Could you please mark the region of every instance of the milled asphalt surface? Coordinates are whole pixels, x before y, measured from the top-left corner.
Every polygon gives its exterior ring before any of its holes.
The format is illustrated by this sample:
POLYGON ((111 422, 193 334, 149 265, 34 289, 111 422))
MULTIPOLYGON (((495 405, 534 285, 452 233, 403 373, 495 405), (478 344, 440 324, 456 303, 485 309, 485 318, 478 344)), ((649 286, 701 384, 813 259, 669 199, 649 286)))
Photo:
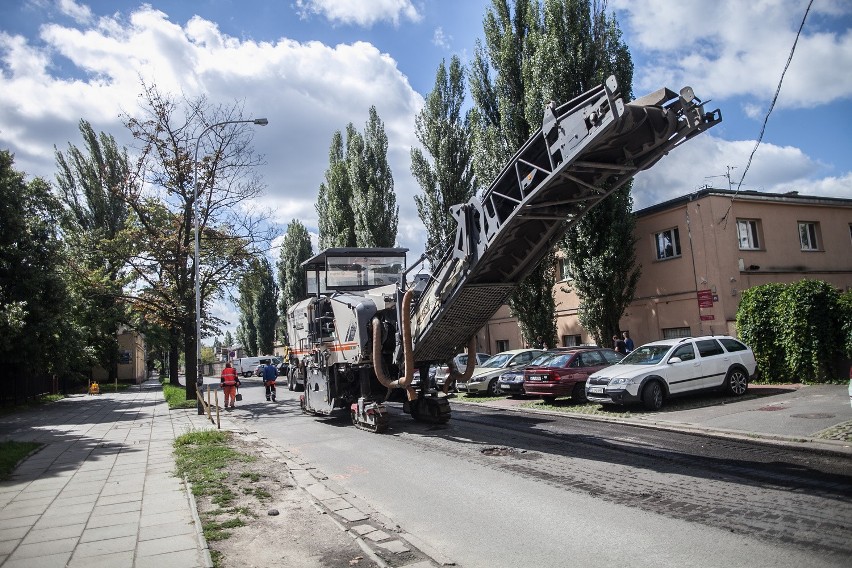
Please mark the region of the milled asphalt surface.
MULTIPOLYGON (((213 426, 194 410, 169 410, 158 382, 154 380, 119 394, 74 395, 56 403, 0 417, 0 440, 36 441, 45 445, 18 465, 10 480, 0 483, 0 567, 75 567, 212 567, 191 493, 183 480, 174 476, 175 464, 172 445, 176 435, 213 426)), ((852 412, 846 385, 823 385, 783 388, 775 395, 696 409, 643 414, 614 420, 658 428, 703 432, 714 435, 756 438, 769 442, 852 455, 852 444, 841 439, 852 433, 852 412)), ((294 479, 318 505, 328 506, 321 498, 323 480, 312 477, 310 464, 289 463, 294 479)), ((348 531, 364 547, 360 532, 377 530, 366 523, 348 531)), ((330 482, 325 495, 330 502, 343 500, 330 482)), ((522 411, 512 399, 488 404, 522 411)), ((356 520, 367 519, 372 512, 365 502, 356 520)), ((421 557, 414 566, 434 566, 421 557)), ((225 418, 222 428, 239 429, 225 418)), ((613 420, 592 415, 583 418, 613 420)), ((751 389, 772 388, 755 385, 751 389)))

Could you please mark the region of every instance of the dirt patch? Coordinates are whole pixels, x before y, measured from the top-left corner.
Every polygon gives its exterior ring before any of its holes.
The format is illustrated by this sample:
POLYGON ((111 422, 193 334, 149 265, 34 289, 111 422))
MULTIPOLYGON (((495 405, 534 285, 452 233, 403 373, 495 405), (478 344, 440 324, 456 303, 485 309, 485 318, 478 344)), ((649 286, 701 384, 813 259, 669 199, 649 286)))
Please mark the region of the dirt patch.
POLYGON ((235 432, 229 443, 233 449, 255 459, 247 462, 231 460, 220 473, 231 491, 212 499, 208 496, 196 496, 198 509, 215 566, 226 568, 239 568, 277 566, 296 566, 310 568, 373 568, 378 566, 369 559, 353 538, 343 531, 327 514, 316 507, 305 492, 295 485, 285 465, 263 454, 257 444, 235 432))

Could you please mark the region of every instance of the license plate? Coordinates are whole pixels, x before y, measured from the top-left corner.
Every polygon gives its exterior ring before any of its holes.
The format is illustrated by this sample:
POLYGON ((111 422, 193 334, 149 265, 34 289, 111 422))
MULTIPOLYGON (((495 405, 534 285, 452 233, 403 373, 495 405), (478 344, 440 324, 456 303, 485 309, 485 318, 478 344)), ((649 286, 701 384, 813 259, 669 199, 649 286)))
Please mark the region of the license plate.
POLYGON ((589 387, 589 392, 593 394, 603 394, 605 388, 601 387, 589 387))
POLYGON ((544 378, 543 376, 539 376, 533 375, 528 378, 533 381, 540 381, 544 380, 544 378))

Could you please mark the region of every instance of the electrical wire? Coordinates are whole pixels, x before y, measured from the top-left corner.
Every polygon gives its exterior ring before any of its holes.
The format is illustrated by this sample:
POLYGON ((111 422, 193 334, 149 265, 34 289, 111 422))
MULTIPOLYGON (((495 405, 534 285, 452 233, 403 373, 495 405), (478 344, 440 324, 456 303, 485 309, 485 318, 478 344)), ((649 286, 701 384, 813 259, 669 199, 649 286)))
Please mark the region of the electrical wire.
POLYGON ((814 0, 810 0, 806 9, 791 49, 774 94, 773 98, 765 116, 759 136, 751 153, 733 196, 731 196, 731 202, 725 214, 720 221, 726 222, 731 209, 733 201, 739 192, 743 182, 752 162, 754 156, 761 143, 765 132, 769 117, 773 110, 777 101, 785 75, 790 65, 809 12, 814 0))

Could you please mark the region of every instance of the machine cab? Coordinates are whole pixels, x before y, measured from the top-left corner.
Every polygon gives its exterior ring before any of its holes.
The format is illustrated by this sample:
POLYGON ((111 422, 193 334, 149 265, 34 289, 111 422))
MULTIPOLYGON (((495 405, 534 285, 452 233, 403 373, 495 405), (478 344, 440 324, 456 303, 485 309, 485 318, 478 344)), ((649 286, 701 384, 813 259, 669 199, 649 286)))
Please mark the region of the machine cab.
POLYGON ((406 268, 406 248, 348 248, 328 248, 301 264, 306 270, 306 289, 309 296, 318 296, 338 291, 360 291, 401 282, 406 268))

